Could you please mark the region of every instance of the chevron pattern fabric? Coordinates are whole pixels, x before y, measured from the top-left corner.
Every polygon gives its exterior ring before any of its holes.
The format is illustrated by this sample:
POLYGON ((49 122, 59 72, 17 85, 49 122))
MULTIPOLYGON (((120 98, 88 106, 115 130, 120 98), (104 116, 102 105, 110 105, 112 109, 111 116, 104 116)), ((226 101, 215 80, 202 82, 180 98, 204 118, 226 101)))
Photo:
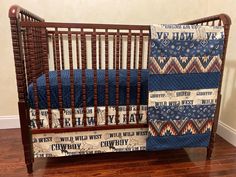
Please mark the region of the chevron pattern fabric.
POLYGON ((157 25, 151 27, 151 45, 150 56, 148 65, 149 73, 149 78, 148 113, 149 135, 147 142, 147 150, 166 149, 171 149, 187 147, 191 147, 208 146, 213 123, 214 121, 218 90, 220 80, 222 63, 221 57, 223 52, 224 38, 224 34, 223 27, 198 26, 194 25, 157 25))
POLYGON ((186 73, 199 73, 216 72, 220 72, 222 62, 219 56, 215 56, 211 57, 207 56, 202 56, 204 57, 194 57, 190 58, 186 57, 172 57, 168 58, 164 57, 158 57, 157 59, 153 57, 150 58, 150 62, 149 69, 152 75, 153 74, 167 74, 186 73))
POLYGON ((213 119, 206 118, 204 119, 193 119, 183 118, 185 119, 166 121, 159 120, 151 121, 149 123, 149 131, 151 136, 173 136, 191 134, 199 134, 203 133, 210 132, 212 127, 213 119))

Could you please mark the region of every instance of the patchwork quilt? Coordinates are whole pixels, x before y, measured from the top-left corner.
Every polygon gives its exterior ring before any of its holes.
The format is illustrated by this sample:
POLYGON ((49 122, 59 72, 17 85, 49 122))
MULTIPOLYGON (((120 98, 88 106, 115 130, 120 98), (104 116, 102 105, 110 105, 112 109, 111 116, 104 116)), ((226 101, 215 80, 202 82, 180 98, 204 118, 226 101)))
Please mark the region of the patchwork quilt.
POLYGON ((153 150, 170 149, 188 147, 207 147, 209 143, 212 126, 214 121, 219 83, 220 83, 223 47, 224 41, 224 32, 223 27, 218 27, 191 25, 157 25, 151 27, 151 47, 148 68, 149 68, 148 95, 148 112, 149 136, 147 140, 147 150, 153 150))

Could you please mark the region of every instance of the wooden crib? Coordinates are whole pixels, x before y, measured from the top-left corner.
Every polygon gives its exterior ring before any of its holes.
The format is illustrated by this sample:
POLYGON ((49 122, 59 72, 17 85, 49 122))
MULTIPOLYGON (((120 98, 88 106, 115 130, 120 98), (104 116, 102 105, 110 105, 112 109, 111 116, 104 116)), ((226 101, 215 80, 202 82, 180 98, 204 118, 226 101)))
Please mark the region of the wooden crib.
MULTIPOLYGON (((18 6, 14 5, 9 10, 9 15, 11 27, 13 48, 17 81, 18 101, 22 138, 24 148, 25 160, 27 167, 28 173, 32 172, 33 155, 32 140, 32 134, 76 132, 100 130, 107 130, 137 128, 147 128, 147 122, 140 122, 140 108, 144 104, 142 92, 143 76, 143 71, 147 69, 147 65, 149 54, 150 26, 146 25, 89 24, 79 23, 66 23, 46 22, 41 18, 18 6), (69 85, 69 99, 68 103, 64 103, 62 74, 65 70, 67 72, 69 85), (76 100, 76 89, 75 70, 81 73, 81 87, 82 93, 81 100, 76 100), (43 105, 39 97, 38 77, 43 76, 45 82, 44 89, 45 102, 43 105), (104 115, 104 123, 100 124, 98 120, 98 108, 100 105, 99 97, 103 93, 104 115), (88 125, 87 118, 87 106, 93 106, 94 122, 93 126, 88 125), (123 96, 125 98, 122 104, 125 108, 126 120, 121 124, 119 119, 120 102, 123 96), (47 109, 48 124, 44 128, 40 119, 40 109, 47 109), (54 72, 54 78, 58 85, 57 90, 56 97, 51 95, 55 92, 50 85, 50 74, 54 72), (115 109, 115 120, 114 124, 109 124, 109 107, 112 103, 115 109), (110 95, 109 84, 109 72, 113 72, 114 79, 114 96, 110 95), (67 127, 64 115, 65 107, 69 107, 71 112, 71 124, 67 127), (59 124, 56 128, 53 121, 52 110, 57 107, 59 111, 59 124), (77 126, 76 110, 79 106, 82 110, 83 116, 81 126, 77 126), (87 105, 89 97, 87 83, 89 79, 93 83, 93 97, 87 105), (130 112, 130 107, 135 104, 135 121, 131 123, 129 118, 130 112), (32 121, 30 118, 30 111, 32 107, 34 109, 35 119, 35 127, 32 129, 32 121), (120 80, 124 79, 121 75, 124 69, 125 80, 126 87, 121 89, 120 84, 120 80), (104 92, 99 91, 99 85, 104 79, 104 92), (133 91, 137 97, 131 102, 131 95, 133 91), (136 86, 132 87, 131 80, 135 77, 136 86), (53 99, 57 99, 57 106, 52 106, 53 99), (104 78, 99 79, 101 70, 104 74, 104 78), (88 79, 88 69, 92 76, 88 79), (31 89, 31 98, 29 95, 29 89, 31 89)), ((225 34, 225 41, 223 57, 223 67, 224 65, 229 31, 231 22, 229 17, 225 14, 222 14, 183 23, 184 24, 193 24, 217 26, 224 26, 225 34)), ((220 88, 219 90, 216 117, 213 127, 211 139, 208 149, 207 158, 211 157, 217 125, 220 106, 220 88)))

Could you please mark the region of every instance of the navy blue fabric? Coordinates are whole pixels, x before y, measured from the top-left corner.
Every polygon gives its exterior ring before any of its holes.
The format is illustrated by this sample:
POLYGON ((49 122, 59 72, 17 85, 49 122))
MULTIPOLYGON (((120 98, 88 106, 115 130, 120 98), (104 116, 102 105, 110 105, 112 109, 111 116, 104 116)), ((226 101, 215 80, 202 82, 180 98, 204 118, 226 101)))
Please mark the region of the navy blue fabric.
POLYGON ((212 56, 221 55, 223 50, 224 40, 225 39, 207 40, 209 41, 199 40, 174 40, 162 39, 160 40, 156 39, 152 39, 151 41, 152 47, 153 45, 150 55, 152 57, 156 57, 156 58, 160 56, 165 57, 177 57, 181 56, 190 57, 196 56, 200 57, 205 56, 212 56))
POLYGON ((178 136, 151 136, 147 138, 146 145, 146 150, 151 151, 159 150, 172 149, 178 149, 188 147, 208 147, 210 139, 210 134, 211 136, 210 130, 209 132, 202 134, 193 134, 195 135, 190 134, 178 136))
POLYGON ((172 106, 165 106, 149 107, 148 110, 148 117, 149 121, 156 120, 167 120, 165 121, 172 120, 179 120, 187 117, 189 119, 200 119, 207 118, 209 119, 214 118, 215 111, 216 105, 214 104, 210 104, 212 105, 192 105, 172 106))
MULTIPOLYGON (((61 71, 62 87, 62 92, 63 108, 71 108, 70 97, 70 71, 68 70, 61 71)), ((75 84, 74 82, 75 100, 75 107, 82 107, 82 70, 74 70, 74 76, 75 84)), ((86 86, 87 106, 93 106, 94 102, 94 74, 93 70, 88 69, 86 72, 86 86)), ((51 108, 59 108, 58 101, 58 88, 57 75, 56 71, 51 71, 49 74, 50 81, 51 99, 51 108)), ((98 90, 98 106, 105 106, 105 70, 97 70, 98 90)), ((39 104, 39 108, 43 109, 47 108, 46 85, 45 79, 45 75, 41 75, 37 80, 38 90, 39 104)), ((136 105, 137 99, 136 101, 137 93, 137 82, 138 70, 131 69, 130 72, 130 105, 136 105)), ((119 96, 120 105, 126 105, 126 92, 127 70, 119 70, 119 77, 120 75, 119 84, 119 96)), ((148 95, 148 70, 142 70, 141 75, 141 104, 147 105, 148 95)), ((109 106, 115 105, 115 100, 116 70, 109 70, 109 106)), ((28 89, 28 96, 30 107, 34 109, 34 101, 33 84, 31 83, 28 89)))
POLYGON ((179 74, 150 74, 149 76, 149 80, 148 85, 149 83, 149 91, 154 91, 173 90, 184 90, 201 89, 218 88, 219 83, 220 79, 220 73, 218 72, 214 72, 210 73, 199 73, 179 74))

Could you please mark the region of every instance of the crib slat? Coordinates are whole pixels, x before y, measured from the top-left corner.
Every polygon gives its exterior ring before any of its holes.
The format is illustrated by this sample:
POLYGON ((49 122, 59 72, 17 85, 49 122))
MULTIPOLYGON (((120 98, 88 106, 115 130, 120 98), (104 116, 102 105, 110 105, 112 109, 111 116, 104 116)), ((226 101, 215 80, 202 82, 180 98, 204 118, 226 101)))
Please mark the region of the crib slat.
POLYGON ((141 94, 141 71, 142 67, 143 51, 143 32, 144 31, 140 30, 139 43, 139 55, 138 70, 137 85, 137 103, 136 118, 136 123, 139 124, 139 118, 140 110, 141 94))
MULTIPOLYGON (((27 74, 27 79, 26 77, 28 85, 32 82, 32 77, 31 79, 32 73, 30 68, 31 66, 30 60, 29 56, 30 58, 29 54, 28 43, 26 33, 26 31, 23 31, 23 41, 24 47, 25 59, 27 74)), ((28 19, 29 18, 25 17, 22 15, 22 21, 24 21, 28 19)))
POLYGON ((121 38, 120 41, 120 69, 122 69, 123 63, 122 64, 123 60, 123 38, 121 34, 120 37, 121 38))
POLYGON ((36 64, 36 77, 39 77, 42 73, 42 48, 41 44, 40 31, 41 33, 40 28, 35 28, 33 32, 34 32, 34 35, 33 35, 35 39, 34 42, 35 40, 35 46, 34 44, 35 48, 36 60, 35 66, 36 64))
POLYGON ((126 124, 129 124, 129 117, 130 105, 129 107, 130 103, 130 70, 131 54, 131 30, 129 30, 129 32, 127 40, 127 78, 126 87, 127 85, 126 94, 126 124))
POLYGON ((109 83, 108 76, 109 60, 109 48, 108 35, 108 31, 106 28, 105 37, 105 125, 108 125, 108 113, 109 97, 109 86, 108 83, 109 85, 108 81, 109 83))
POLYGON ((116 61, 116 35, 113 35, 113 69, 115 69, 116 61))
POLYGON ((63 71, 65 69, 64 60, 64 51, 63 47, 64 49, 63 44, 63 36, 64 35, 60 34, 60 40, 61 54, 62 67, 63 71))
POLYGON ((24 48, 25 56, 25 60, 27 71, 27 82, 29 85, 32 81, 32 77, 31 79, 32 74, 31 69, 30 70, 31 65, 30 61, 29 56, 28 44, 26 38, 26 33, 24 30, 23 34, 24 48))
POLYGON ((87 61, 86 46, 86 37, 84 33, 83 28, 81 28, 81 50, 82 66, 82 92, 83 108, 83 123, 85 128, 87 124, 86 119, 86 75, 85 71, 87 66, 86 61, 87 61))
POLYGON ((58 90, 58 97, 59 107, 60 117, 59 121, 60 119, 60 125, 62 129, 64 126, 64 121, 63 108, 62 91, 62 82, 61 78, 60 61, 59 44, 59 37, 57 31, 58 33, 58 28, 55 28, 55 44, 56 60, 56 68, 57 74, 58 90))
POLYGON ((120 46, 119 45, 120 39, 119 39, 120 37, 119 30, 117 30, 116 39, 116 59, 115 57, 116 61, 116 68, 115 66, 116 70, 116 99, 115 97, 116 103, 116 118, 115 116, 116 126, 119 122, 119 50, 120 46))
POLYGON ((102 68, 101 63, 102 58, 101 55, 101 35, 99 35, 99 39, 98 37, 99 41, 99 44, 98 42, 99 48, 98 46, 99 52, 99 69, 101 69, 102 68))
POLYGON ((150 43, 150 37, 148 35, 147 39, 148 38, 147 40, 148 42, 147 55, 147 60, 146 63, 148 67, 149 56, 150 50, 150 45, 151 41, 150 43))
POLYGON ((68 30, 68 44, 69 58, 70 74, 70 99, 71 103, 72 119, 72 125, 74 128, 76 123, 75 120, 75 104, 74 87, 74 79, 73 62, 72 45, 72 37, 70 31, 71 33, 71 29, 69 27, 68 30))
POLYGON ((35 28, 32 29, 33 34, 34 48, 34 54, 36 58, 35 61, 35 75, 37 79, 38 73, 38 71, 39 61, 40 63, 39 58, 38 46, 37 43, 38 45, 37 36, 37 29, 35 28))
POLYGON ((137 37, 135 35, 134 38, 134 56, 133 65, 133 69, 137 68, 136 67, 136 59, 137 47, 137 43, 136 45, 137 41, 137 37))
POLYGON ((97 30, 93 29, 92 42, 92 65, 94 76, 93 80, 94 78, 94 116, 95 126, 97 126, 97 104, 98 100, 96 99, 98 99, 97 86, 97 66, 96 51, 97 46, 96 45, 96 31, 97 30))
POLYGON ((219 26, 223 25, 222 24, 221 20, 219 20, 218 25, 219 26))
POLYGON ((77 64, 77 69, 80 69, 80 59, 79 46, 79 41, 78 34, 76 34, 76 50, 77 64))
POLYGON ((215 26, 215 20, 212 21, 212 26, 215 26))
POLYGON ((35 62, 36 58, 35 53, 34 39, 33 32, 32 28, 27 28, 28 38, 29 50, 29 54, 31 62, 32 77, 33 85, 34 101, 35 112, 36 118, 36 124, 38 129, 40 129, 40 120, 39 107, 38 92, 37 79, 36 75, 35 62))
POLYGON ((43 57, 44 69, 46 84, 46 90, 47 104, 48 114, 49 128, 52 128, 52 118, 51 103, 51 99, 50 95, 51 95, 49 76, 49 67, 47 49, 48 49, 47 42, 46 29, 44 28, 41 29, 42 33, 41 32, 42 43, 43 57))
POLYGON ((56 61, 56 57, 55 44, 55 34, 52 34, 52 38, 53 52, 53 56, 54 66, 54 70, 56 71, 57 66, 56 63, 57 65, 56 61))

